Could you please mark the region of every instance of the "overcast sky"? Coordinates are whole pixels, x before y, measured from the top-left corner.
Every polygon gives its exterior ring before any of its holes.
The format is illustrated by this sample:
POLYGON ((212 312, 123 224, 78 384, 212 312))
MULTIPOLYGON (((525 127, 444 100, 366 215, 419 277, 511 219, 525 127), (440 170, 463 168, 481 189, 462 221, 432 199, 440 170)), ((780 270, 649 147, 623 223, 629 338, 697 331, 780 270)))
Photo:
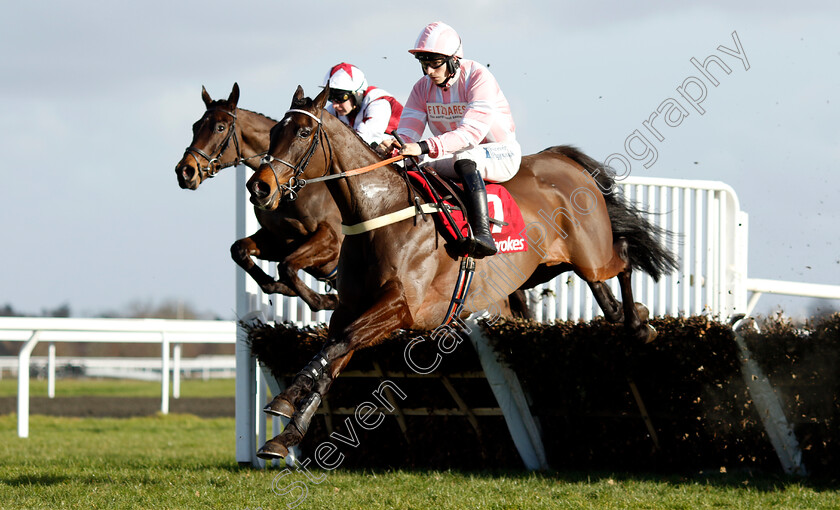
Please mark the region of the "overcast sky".
MULTIPOLYGON (((363 68, 370 82, 405 100, 421 70, 406 51, 426 23, 441 19, 454 27, 463 38, 465 55, 491 67, 511 104, 525 154, 553 145, 574 144, 599 161, 624 148, 624 142, 688 76, 699 74, 689 59, 718 55, 733 69, 706 96, 703 116, 694 112, 656 144, 657 161, 648 168, 634 164, 632 175, 724 181, 734 188, 750 218, 749 277, 840 284, 840 24, 838 2, 720 2, 567 2, 549 0, 392 3, 326 2, 297 2, 135 1, 9 2, 0 18, 0 98, 3 108, 0 138, 2 181, 0 188, 0 303, 31 314, 69 303, 74 316, 89 316, 139 301, 182 300, 198 310, 234 318, 236 268, 228 253, 235 236, 234 171, 227 170, 194 192, 179 189, 173 169, 191 138, 191 126, 203 113, 201 85, 215 98, 227 97, 235 81, 241 88, 240 106, 280 119, 297 85, 315 94, 329 66, 345 60, 363 68), (732 33, 736 32, 750 66, 716 48, 736 48, 732 33)), ((757 311, 765 313, 783 306, 793 314, 810 303, 764 296, 757 311)))

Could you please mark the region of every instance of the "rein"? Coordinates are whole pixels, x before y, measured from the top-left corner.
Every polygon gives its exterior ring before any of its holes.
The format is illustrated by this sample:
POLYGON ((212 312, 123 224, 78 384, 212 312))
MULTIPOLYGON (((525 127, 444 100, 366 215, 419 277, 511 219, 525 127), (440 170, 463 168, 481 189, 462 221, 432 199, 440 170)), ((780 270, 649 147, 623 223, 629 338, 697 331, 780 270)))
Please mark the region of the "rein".
POLYGON ((285 113, 299 113, 309 116, 319 124, 313 142, 299 163, 294 165, 282 159, 266 154, 262 161, 270 167, 274 176, 278 192, 282 189, 283 195, 288 194, 290 200, 296 200, 297 192, 308 183, 313 183, 363 174, 406 158, 405 156, 395 156, 367 166, 335 174, 330 174, 310 179, 304 179, 300 178, 308 165, 318 145, 322 134, 330 151, 330 163, 327 168, 331 167, 332 157, 332 148, 329 138, 322 128, 322 119, 307 111, 299 109, 290 109, 285 113), (294 175, 287 184, 280 184, 278 174, 272 163, 274 160, 294 170, 294 175))
POLYGON ((301 180, 305 183, 319 182, 334 179, 359 175, 390 164, 406 158, 406 156, 399 155, 367 166, 335 174, 327 175, 320 177, 307 180, 301 180))
POLYGON ((229 115, 233 118, 230 128, 226 137, 220 145, 216 156, 212 157, 200 149, 190 146, 185 149, 185 155, 188 154, 193 158, 200 173, 206 175, 206 178, 212 178, 221 170, 232 166, 236 166, 248 160, 263 155, 259 154, 242 159, 238 137, 236 134, 236 118, 235 110, 232 112, 218 108, 207 110, 205 116, 211 112, 218 111, 229 115), (236 152, 236 158, 230 163, 222 165, 220 159, 224 152, 228 148, 231 139, 233 139, 236 152), (204 158, 207 162, 207 167, 202 167, 196 155, 204 158))

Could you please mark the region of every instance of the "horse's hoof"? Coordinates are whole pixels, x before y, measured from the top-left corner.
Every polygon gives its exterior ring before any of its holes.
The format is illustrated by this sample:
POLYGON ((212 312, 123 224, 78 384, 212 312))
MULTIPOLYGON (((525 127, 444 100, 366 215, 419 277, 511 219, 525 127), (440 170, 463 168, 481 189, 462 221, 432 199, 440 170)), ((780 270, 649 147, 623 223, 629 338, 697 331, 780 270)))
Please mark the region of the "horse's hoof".
POLYGON ((647 323, 649 316, 649 311, 647 307, 642 303, 636 302, 635 307, 640 320, 643 323, 647 323))
POLYGON ((265 460, 284 459, 288 456, 289 452, 287 447, 279 443, 275 438, 265 443, 257 452, 257 457, 265 460))
POLYGON ((263 413, 290 418, 295 414, 295 408, 286 398, 281 395, 276 395, 272 401, 263 408, 263 413))
POLYGON ((647 337, 644 341, 645 344, 648 344, 652 342, 657 338, 658 334, 658 333, 655 328, 648 324, 646 325, 647 329, 647 337))

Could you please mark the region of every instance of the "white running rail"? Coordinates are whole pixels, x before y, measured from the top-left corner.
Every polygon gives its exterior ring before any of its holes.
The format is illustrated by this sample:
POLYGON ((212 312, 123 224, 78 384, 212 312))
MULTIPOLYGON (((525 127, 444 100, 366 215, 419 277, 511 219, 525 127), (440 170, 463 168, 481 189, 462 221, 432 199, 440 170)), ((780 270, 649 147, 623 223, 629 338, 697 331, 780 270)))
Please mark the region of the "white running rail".
POLYGON ((29 436, 29 371, 31 354, 38 342, 49 342, 48 357, 51 361, 49 393, 54 395, 55 342, 131 343, 152 343, 161 345, 161 410, 165 415, 169 410, 169 375, 172 369, 170 362, 170 345, 174 348, 176 362, 175 373, 179 373, 181 343, 236 343, 236 324, 232 321, 169 320, 159 319, 97 319, 1 317, 0 322, 0 340, 23 342, 18 358, 18 436, 24 438, 29 436))

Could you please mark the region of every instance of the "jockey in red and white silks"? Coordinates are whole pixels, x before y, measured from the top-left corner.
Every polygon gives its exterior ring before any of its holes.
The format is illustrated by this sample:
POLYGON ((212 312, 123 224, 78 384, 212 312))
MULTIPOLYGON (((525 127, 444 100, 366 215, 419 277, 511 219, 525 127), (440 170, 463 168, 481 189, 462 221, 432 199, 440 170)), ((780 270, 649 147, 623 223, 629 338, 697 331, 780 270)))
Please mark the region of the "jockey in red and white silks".
POLYGON ((330 101, 326 108, 328 112, 339 118, 342 122, 351 127, 369 144, 378 143, 390 137, 389 133, 398 126, 403 107, 393 96, 383 89, 368 85, 364 73, 355 66, 345 63, 341 63, 331 68, 325 79, 325 84, 330 83, 330 101))

